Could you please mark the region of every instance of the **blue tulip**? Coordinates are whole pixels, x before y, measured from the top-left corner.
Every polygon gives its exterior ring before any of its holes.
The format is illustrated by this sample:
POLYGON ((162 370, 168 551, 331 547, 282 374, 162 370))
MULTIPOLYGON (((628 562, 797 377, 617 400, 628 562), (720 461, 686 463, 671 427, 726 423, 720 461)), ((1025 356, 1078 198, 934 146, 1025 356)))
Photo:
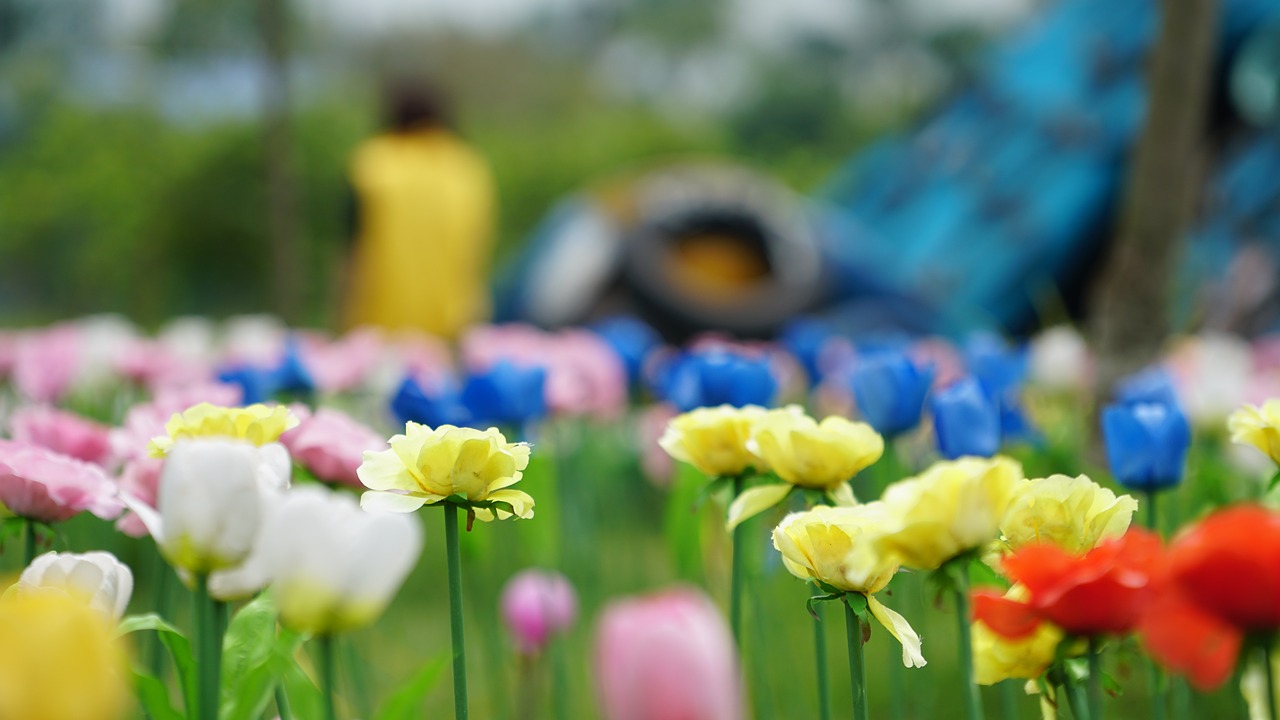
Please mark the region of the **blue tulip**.
POLYGON ((545 417, 547 413, 545 394, 546 369, 539 367, 523 367, 501 360, 482 372, 474 373, 467 377, 461 393, 461 402, 470 412, 474 420, 481 425, 493 424, 511 428, 522 428, 525 424, 545 417))
POLYGON ((1178 406, 1179 402, 1172 378, 1166 370, 1160 367, 1152 367, 1135 374, 1125 377, 1118 382, 1115 389, 1115 400, 1123 404, 1136 404, 1140 403, 1178 406))
POLYGON ((1016 348, 1011 347, 1001 338, 995 335, 983 333, 972 336, 965 345, 963 353, 966 366, 971 374, 976 378, 990 398, 999 398, 1011 393, 1016 394, 1026 379, 1029 363, 1029 354, 1025 346, 1016 348))
POLYGON ((306 367, 300 354, 298 342, 293 338, 286 343, 284 355, 276 368, 271 371, 273 378, 276 393, 287 392, 308 395, 315 391, 315 383, 310 372, 306 367))
POLYGON ((817 320, 809 318, 801 318, 788 323, 783 329, 778 338, 781 345, 798 360, 805 371, 810 385, 815 385, 822 380, 823 373, 820 362, 824 350, 835 335, 826 325, 817 320))
POLYGON ((1176 485, 1182 479, 1185 460, 1191 439, 1190 425, 1176 404, 1152 403, 1114 404, 1105 408, 1102 415, 1102 426, 1108 462, 1113 475, 1120 484, 1133 489, 1152 491, 1176 485))
POLYGON ((614 349, 626 367, 630 384, 635 385, 641 376, 645 362, 653 350, 661 345, 661 339, 654 329, 639 319, 629 316, 618 316, 593 325, 592 330, 614 349))
POLYGON ((277 391, 275 375, 272 371, 248 365, 235 365, 218 370, 217 376, 218 382, 240 386, 241 391, 242 403, 246 405, 266 402, 272 399, 277 391))
POLYGON ((402 382, 391 400, 390 406, 393 413, 401 425, 411 421, 432 427, 443 425, 468 426, 472 424, 472 415, 462 403, 456 387, 446 385, 436 389, 432 394, 428 395, 417 381, 408 375, 402 382))
POLYGON ((851 376, 851 386, 861 416, 881 434, 892 437, 912 429, 919 424, 925 399, 934 378, 933 367, 919 367, 902 352, 880 351, 858 359, 851 376))
POLYGON ((945 458, 952 459, 967 456, 990 457, 998 452, 1001 442, 1001 424, 1000 409, 988 396, 975 378, 967 377, 935 393, 928 399, 939 451, 945 458))
POLYGON ((779 387, 767 358, 746 356, 720 348, 685 353, 673 359, 661 370, 657 385, 658 394, 682 412, 701 407, 728 405, 739 407, 750 405, 769 406, 773 401, 779 387))

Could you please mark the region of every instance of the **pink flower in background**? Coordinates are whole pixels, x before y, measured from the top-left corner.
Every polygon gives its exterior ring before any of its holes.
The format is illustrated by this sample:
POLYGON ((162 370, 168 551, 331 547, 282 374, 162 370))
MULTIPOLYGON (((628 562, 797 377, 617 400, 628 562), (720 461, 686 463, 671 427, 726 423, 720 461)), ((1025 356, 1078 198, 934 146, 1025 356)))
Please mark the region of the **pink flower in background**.
MULTIPOLYGON (((119 492, 152 508, 156 507, 160 476, 163 468, 163 460, 144 456, 127 461, 118 480, 119 492)), ((131 510, 127 510, 115 524, 120 532, 133 537, 142 537, 148 535, 148 531, 139 516, 131 510)))
POLYGON ((12 437, 17 441, 46 448, 58 453, 106 467, 112 455, 109 428, 69 412, 58 410, 45 404, 20 407, 11 418, 12 437))
POLYGON ((364 452, 387 449, 387 438, 339 411, 327 408, 322 408, 281 437, 281 442, 289 452, 292 459, 305 467, 320 480, 362 487, 355 470, 362 464, 364 452))
POLYGON ((597 678, 605 720, 741 720, 744 716, 741 677, 734 642, 727 623, 709 598, 697 590, 680 588, 648 596, 614 601, 603 610, 597 632, 595 651, 597 678))
POLYGON ((0 332, 0 378, 7 378, 12 374, 16 361, 18 348, 20 343, 20 337, 19 333, 13 332, 0 332))
POLYGON ((48 523, 64 521, 86 510, 103 519, 114 519, 124 509, 115 484, 100 467, 38 447, 15 441, 0 440, 0 501, 16 515, 48 523))
POLYGON ((964 360, 955 345, 943 338, 924 338, 913 343, 907 351, 908 357, 919 367, 933 366, 934 374, 933 388, 941 388, 951 384, 966 375, 964 360))
POLYGON ((342 392, 358 387, 373 373, 384 353, 384 346, 379 332, 370 328, 359 328, 336 340, 330 340, 317 336, 304 336, 300 346, 302 360, 320 391, 327 392, 342 392))
POLYGON ((13 381, 20 394, 27 399, 39 402, 53 402, 61 398, 73 384, 79 367, 81 344, 79 331, 73 325, 60 325, 43 330, 26 333, 20 337, 14 354, 13 381))
POLYGON ((557 572, 529 569, 521 572, 511 578, 504 587, 501 598, 502 617, 515 641, 519 652, 527 655, 541 652, 553 635, 563 633, 571 627, 577 616, 577 598, 572 586, 564 576, 557 572))
POLYGON ((175 388, 211 382, 212 372, 209 362, 184 356, 166 344, 159 341, 139 338, 133 341, 121 353, 116 362, 116 370, 122 377, 149 388, 154 392, 162 392, 168 388, 175 388))
POLYGON ((544 358, 548 373, 545 391, 548 406, 553 414, 587 415, 602 419, 613 419, 619 416, 625 408, 628 397, 628 381, 626 369, 621 359, 607 343, 594 333, 577 329, 566 330, 549 337, 544 358))

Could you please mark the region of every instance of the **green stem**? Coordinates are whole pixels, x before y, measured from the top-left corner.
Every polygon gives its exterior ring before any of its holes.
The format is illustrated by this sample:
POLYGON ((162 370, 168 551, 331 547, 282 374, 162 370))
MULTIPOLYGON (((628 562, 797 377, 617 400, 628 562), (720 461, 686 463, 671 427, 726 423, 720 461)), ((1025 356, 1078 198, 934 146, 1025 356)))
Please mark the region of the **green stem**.
MULTIPOLYGON (((153 593, 153 611, 162 618, 170 618, 171 583, 172 573, 154 543, 148 543, 153 550, 154 559, 152 576, 154 580, 153 593)), ((152 633, 149 639, 148 650, 148 667, 152 675, 163 682, 166 667, 164 646, 159 633, 152 633)))
POLYGON ((1081 690, 1078 684, 1069 681, 1063 686, 1063 691, 1073 715, 1076 720, 1089 720, 1088 708, 1085 699, 1082 695, 1081 690))
POLYGON ((282 683, 276 683, 274 693, 275 702, 279 720, 292 720, 292 714, 285 690, 282 683))
POLYGON ((1154 660, 1147 658, 1152 698, 1152 720, 1165 720, 1166 714, 1166 699, 1167 689, 1164 674, 1154 660))
POLYGON ((845 601, 845 613, 851 687, 853 703, 853 714, 854 720, 869 720, 867 697, 863 642, 864 622, 845 601))
POLYGON ((335 640, 338 645, 338 650, 346 666, 349 700, 354 699, 355 709, 359 711, 361 717, 372 717, 372 707, 369 695, 369 682, 365 666, 360 658, 355 636, 348 633, 340 640, 335 640))
POLYGON ((1159 520, 1157 502, 1157 491, 1153 489, 1146 491, 1147 512, 1146 517, 1146 524, 1148 529, 1157 534, 1160 534, 1159 520))
POLYGON ((819 616, 814 619, 814 645, 819 711, 819 720, 831 720, 831 714, 826 634, 822 619, 823 610, 820 603, 814 603, 814 612, 819 616))
POLYGON ((1091 720, 1101 720, 1103 714, 1101 689, 1101 643, 1098 635, 1089 636, 1087 653, 1088 657, 1088 676, 1087 685, 1089 713, 1091 720))
POLYGON ((567 636, 562 635, 553 638, 550 645, 552 668, 552 687, 551 691, 552 717, 556 720, 566 720, 569 716, 568 708, 570 697, 568 687, 565 657, 567 636))
POLYGON ((1274 668, 1272 666, 1271 659, 1274 642, 1274 637, 1267 637, 1262 643, 1262 654, 1263 670, 1266 680, 1269 714, 1270 720, 1280 720, 1280 712, 1277 705, 1277 691, 1274 668))
POLYGON ((888 660, 885 666, 887 677, 887 694, 889 698, 889 711, 888 715, 891 720, 903 720, 905 713, 904 703, 906 696, 903 686, 903 676, 905 669, 901 661, 901 652, 899 647, 892 643, 886 643, 883 647, 888 655, 888 660))
POLYGON ((975 681, 968 596, 968 579, 967 569, 957 574, 957 586, 955 592, 955 598, 962 677, 965 684, 965 715, 968 720, 984 720, 982 701, 979 688, 975 681))
POLYGON ((1001 706, 1001 714, 1004 720, 1016 720, 1018 716, 1018 682, 1011 680, 1006 680, 999 683, 1001 706))
POLYGON ((29 519, 25 520, 25 532, 24 555, 23 568, 30 566, 35 558, 36 554, 38 540, 36 528, 36 521, 29 519))
POLYGON ((199 709, 198 720, 217 720, 219 704, 222 636, 218 632, 217 612, 214 601, 208 591, 208 574, 197 575, 197 586, 195 596, 197 633, 199 641, 199 667, 198 671, 199 683, 199 709))
POLYGON ((450 613, 451 640, 453 656, 454 694, 455 716, 456 720, 466 720, 468 713, 466 671, 463 618, 460 557, 458 530, 458 507, 452 504, 444 505, 450 613))
POLYGON ((325 713, 325 720, 336 720, 337 716, 336 707, 336 698, 337 682, 335 667, 334 639, 332 635, 327 633, 317 637, 320 654, 320 667, 321 683, 325 713))
MULTIPOLYGON (((731 588, 730 607, 730 622, 733 635, 741 653, 742 643, 741 631, 742 623, 742 609, 743 591, 745 579, 745 553, 746 535, 740 524, 732 532, 731 588)), ((734 499, 740 496, 744 490, 745 478, 740 475, 733 480, 733 495, 734 499)))

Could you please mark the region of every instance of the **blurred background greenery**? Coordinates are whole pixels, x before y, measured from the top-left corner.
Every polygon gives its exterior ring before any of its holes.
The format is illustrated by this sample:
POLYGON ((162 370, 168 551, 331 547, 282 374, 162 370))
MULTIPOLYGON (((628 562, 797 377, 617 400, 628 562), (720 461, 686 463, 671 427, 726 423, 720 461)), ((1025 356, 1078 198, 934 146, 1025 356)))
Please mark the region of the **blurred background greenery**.
POLYGON ((1030 7, 1015 0, 950 1, 927 12, 903 0, 851 3, 804 2, 784 13, 763 0, 650 0, 432 3, 430 12, 396 1, 306 3, 194 0, 0 1, 0 323, 32 323, 91 312, 120 311, 147 325, 181 313, 227 314, 275 309, 297 324, 327 325, 334 316, 334 272, 349 230, 344 166, 355 144, 377 129, 378 78, 390 73, 428 75, 454 97, 459 128, 492 162, 500 193, 500 259, 524 238, 556 199, 594 180, 666 157, 694 155, 732 155, 806 192, 868 138, 907 121, 915 110, 960 81, 983 38, 1021 17, 1030 7), (303 289, 296 309, 273 305, 264 130, 268 97, 262 78, 289 78, 285 121, 299 250, 290 272, 303 289), (287 48, 288 66, 272 65, 271 46, 287 48), (282 9, 283 23, 269 23, 262 8, 282 9))

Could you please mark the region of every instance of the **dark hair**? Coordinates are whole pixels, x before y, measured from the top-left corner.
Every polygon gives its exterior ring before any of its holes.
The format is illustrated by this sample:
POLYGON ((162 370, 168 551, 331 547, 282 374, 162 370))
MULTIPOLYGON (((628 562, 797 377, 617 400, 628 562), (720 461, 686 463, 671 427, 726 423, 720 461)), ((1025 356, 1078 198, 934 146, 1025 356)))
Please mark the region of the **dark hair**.
POLYGON ((398 80, 387 84, 384 94, 384 121, 387 128, 396 132, 449 126, 447 109, 444 96, 435 86, 422 81, 413 81, 398 80))

